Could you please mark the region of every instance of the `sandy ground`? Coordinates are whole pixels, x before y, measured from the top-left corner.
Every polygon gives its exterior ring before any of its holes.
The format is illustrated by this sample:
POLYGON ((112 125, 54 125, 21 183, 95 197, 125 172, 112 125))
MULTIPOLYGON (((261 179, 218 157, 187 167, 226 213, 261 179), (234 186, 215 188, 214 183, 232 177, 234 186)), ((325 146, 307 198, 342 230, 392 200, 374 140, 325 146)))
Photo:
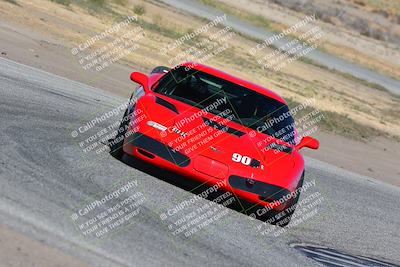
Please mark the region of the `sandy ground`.
POLYGON ((19 233, 18 233, 6 226, 0 224, 0 265, 6 267, 33 266, 48 266, 55 267, 68 266, 81 267, 88 266, 87 264, 66 254, 59 250, 37 241, 29 238, 19 233))
POLYGON ((391 141, 385 138, 374 138, 367 143, 348 139, 344 137, 323 132, 319 132, 314 135, 320 142, 321 146, 318 151, 304 149, 303 154, 332 164, 338 167, 371 177, 400 187, 400 169, 398 165, 400 157, 400 143, 391 141))
POLYGON ((129 79, 129 75, 132 70, 129 66, 119 64, 115 64, 108 68, 106 73, 101 73, 91 70, 83 71, 77 60, 72 56, 69 50, 60 42, 50 38, 48 36, 33 32, 15 24, 10 24, 0 20, 0 35, 1 41, 0 52, 2 57, 14 60, 36 68, 42 69, 78 81, 83 82, 89 85, 111 91, 117 94, 122 95, 126 94, 130 86, 134 86, 129 79))

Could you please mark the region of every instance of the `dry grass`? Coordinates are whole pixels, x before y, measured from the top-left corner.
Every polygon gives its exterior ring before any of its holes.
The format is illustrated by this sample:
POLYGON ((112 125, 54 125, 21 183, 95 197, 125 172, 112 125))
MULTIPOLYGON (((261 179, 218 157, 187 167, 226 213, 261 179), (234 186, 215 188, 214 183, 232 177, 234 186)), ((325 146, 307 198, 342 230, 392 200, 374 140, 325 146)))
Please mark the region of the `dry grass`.
POLYGON ((387 0, 346 0, 350 2, 351 2, 368 10, 376 12, 380 12, 385 13, 389 16, 398 16, 400 13, 400 3, 399 1, 387 0))

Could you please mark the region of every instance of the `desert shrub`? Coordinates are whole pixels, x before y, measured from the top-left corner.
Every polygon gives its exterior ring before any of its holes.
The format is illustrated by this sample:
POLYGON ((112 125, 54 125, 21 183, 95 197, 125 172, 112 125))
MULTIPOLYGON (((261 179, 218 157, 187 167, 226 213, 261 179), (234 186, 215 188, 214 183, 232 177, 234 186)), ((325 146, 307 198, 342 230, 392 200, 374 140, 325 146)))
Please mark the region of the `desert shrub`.
POLYGON ((138 15, 143 15, 145 12, 145 7, 142 5, 135 5, 133 9, 134 13, 138 15))
POLYGON ((90 4, 100 7, 105 5, 106 0, 89 0, 90 4))
POLYGON ((71 4, 71 0, 50 0, 53 2, 67 6, 69 6, 71 4))
POLYGON ((128 4, 129 0, 113 0, 113 2, 119 5, 126 6, 128 4))

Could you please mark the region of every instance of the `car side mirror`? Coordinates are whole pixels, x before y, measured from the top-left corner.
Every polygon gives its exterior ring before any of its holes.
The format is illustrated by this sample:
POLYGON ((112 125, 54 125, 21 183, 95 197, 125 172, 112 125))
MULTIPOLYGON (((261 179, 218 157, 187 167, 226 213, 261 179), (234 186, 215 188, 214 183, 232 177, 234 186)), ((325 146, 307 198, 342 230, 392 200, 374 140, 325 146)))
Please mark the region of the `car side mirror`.
POLYGON ((309 136, 304 136, 298 145, 296 145, 296 149, 299 150, 305 147, 307 147, 313 149, 318 149, 319 147, 319 141, 309 136))
POLYGON ((142 73, 138 72, 132 72, 130 76, 130 79, 134 82, 139 84, 144 87, 143 88, 145 92, 149 92, 148 77, 148 76, 142 73))

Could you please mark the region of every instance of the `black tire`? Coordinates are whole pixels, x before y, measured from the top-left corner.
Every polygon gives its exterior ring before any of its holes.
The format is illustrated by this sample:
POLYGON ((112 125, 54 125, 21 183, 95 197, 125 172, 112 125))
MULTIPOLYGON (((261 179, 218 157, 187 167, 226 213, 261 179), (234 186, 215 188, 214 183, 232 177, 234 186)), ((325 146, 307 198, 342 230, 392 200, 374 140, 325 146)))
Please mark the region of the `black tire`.
POLYGON ((155 67, 151 72, 151 74, 156 73, 165 73, 169 71, 170 69, 170 68, 163 66, 157 66, 159 67, 155 67))
POLYGON ((304 177, 305 174, 303 170, 303 173, 298 185, 295 190, 299 192, 298 193, 294 199, 291 202, 290 206, 287 207, 284 211, 283 215, 278 219, 271 220, 283 211, 279 212, 273 211, 272 214, 267 218, 271 221, 271 224, 283 227, 287 226, 290 223, 292 215, 293 215, 296 209, 296 206, 300 197, 300 194, 301 190, 298 190, 303 187, 304 177))
POLYGON ((292 215, 293 215, 296 209, 297 204, 300 197, 301 190, 300 189, 302 188, 304 180, 304 170, 300 181, 299 182, 298 186, 296 187, 296 191, 298 191, 298 193, 294 199, 293 200, 291 204, 285 211, 285 215, 277 221, 276 225, 283 227, 287 226, 290 223, 292 215))
POLYGON ((123 147, 126 131, 127 133, 127 127, 129 123, 129 119, 126 117, 130 114, 128 114, 128 108, 127 108, 124 113, 122 120, 118 128, 117 133, 113 140, 110 141, 110 154, 114 157, 118 159, 121 159, 124 153, 123 151, 123 147))

